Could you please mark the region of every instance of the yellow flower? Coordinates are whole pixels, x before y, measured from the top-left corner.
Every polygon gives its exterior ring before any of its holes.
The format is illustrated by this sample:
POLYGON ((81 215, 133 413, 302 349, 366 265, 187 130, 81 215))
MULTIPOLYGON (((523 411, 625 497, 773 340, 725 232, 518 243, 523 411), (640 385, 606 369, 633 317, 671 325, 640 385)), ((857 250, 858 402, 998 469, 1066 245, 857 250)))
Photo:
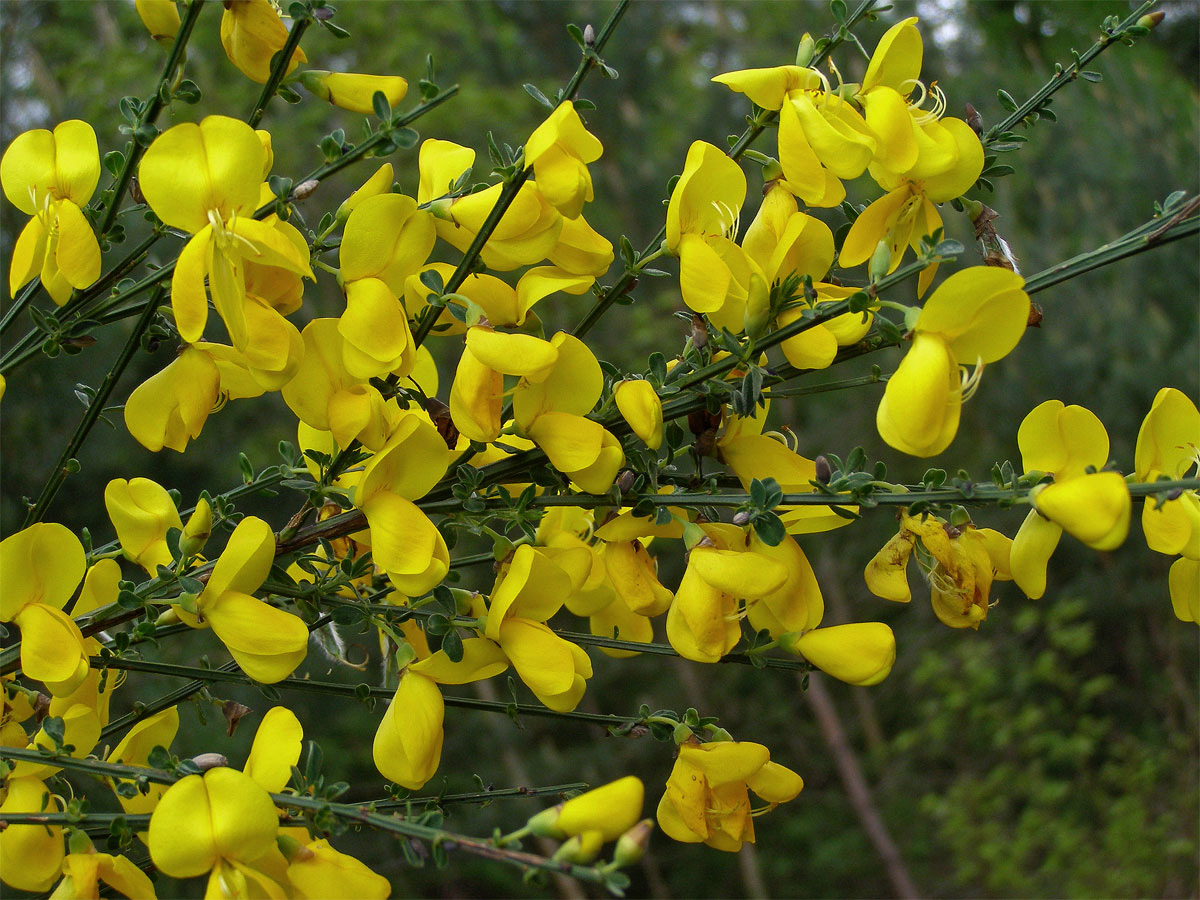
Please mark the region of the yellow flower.
POLYGON ((620 381, 614 388, 614 398, 619 411, 637 436, 653 450, 657 450, 661 446, 663 435, 662 403, 653 386, 647 381, 640 379, 620 381))
POLYGON ((1013 541, 993 529, 978 529, 971 525, 961 528, 947 526, 945 521, 932 516, 916 517, 903 514, 899 531, 867 565, 864 575, 868 589, 877 596, 897 602, 908 602, 912 599, 906 573, 907 562, 919 542, 921 549, 917 560, 931 587, 931 600, 935 614, 946 625, 957 628, 977 628, 986 617, 990 604, 989 597, 992 580, 1011 580, 1010 553, 1013 541))
POLYGON ((372 751, 376 767, 383 776, 409 789, 419 789, 434 775, 439 765, 443 738, 444 703, 438 684, 463 684, 492 677, 508 668, 508 660, 496 644, 483 638, 467 638, 463 643, 463 658, 456 664, 441 650, 408 666, 402 674, 395 694, 376 731, 372 751))
POLYGON ((612 244, 589 225, 581 215, 574 219, 564 219, 556 244, 548 251, 547 258, 552 264, 570 273, 598 278, 605 274, 613 261, 614 255, 612 244))
POLYGON ((749 269, 742 249, 732 242, 737 235, 737 224, 746 191, 745 175, 737 164, 716 147, 703 141, 695 141, 689 149, 683 172, 675 186, 668 205, 665 246, 680 259, 680 285, 684 302, 697 313, 716 313, 729 301, 744 306, 749 278, 749 269))
POLYGON ((1100 479, 1086 472, 1102 468, 1108 461, 1109 439, 1102 423, 1091 411, 1076 405, 1066 406, 1059 400, 1047 400, 1027 414, 1017 433, 1025 471, 1053 473, 1054 484, 1036 489, 1032 496, 1033 507, 1013 540, 1011 563, 1014 581, 1031 600, 1039 598, 1045 593, 1047 564, 1058 543, 1064 528, 1094 547, 1116 541, 1103 549, 1111 549, 1122 541, 1127 530, 1131 503, 1125 483, 1117 473, 1101 473, 1100 479))
POLYGON ((31 217, 13 247, 8 288, 12 294, 37 275, 57 305, 64 305, 75 288, 87 288, 99 277, 102 259, 98 242, 82 211, 94 192, 100 176, 100 160, 95 132, 87 122, 70 120, 57 125, 53 132, 43 129, 25 132, 14 139, 0 160, 0 184, 7 199, 22 212, 31 217))
MULTIPOLYGON (((938 127, 947 137, 947 142, 953 150, 954 165, 937 173, 918 177, 911 172, 903 176, 890 176, 884 171, 879 172, 879 179, 888 193, 874 201, 856 218, 845 238, 839 257, 839 265, 846 269, 870 260, 880 241, 886 241, 890 252, 887 272, 891 274, 898 266, 908 246, 919 252, 922 237, 933 234, 944 225, 935 205, 960 197, 974 184, 982 170, 984 153, 981 143, 972 129, 963 120, 948 118, 925 127, 938 127)), ((918 296, 922 295, 932 282, 938 267, 935 263, 922 271, 918 283, 918 296)))
POLYGON ((67 855, 62 864, 63 878, 51 894, 52 900, 68 900, 72 898, 98 898, 101 882, 125 897, 155 900, 157 896, 153 884, 145 873, 124 855, 113 856, 109 854, 98 853, 93 846, 88 852, 74 852, 67 855))
POLYGON ((738 612, 738 600, 757 600, 775 593, 786 583, 789 572, 782 562, 745 548, 744 533, 735 526, 710 525, 704 529, 710 539, 691 550, 683 578, 668 612, 666 626, 668 641, 682 657, 700 662, 714 663, 731 650, 741 636, 738 612))
MULTIPOLYGON (((0 880, 18 890, 38 893, 48 890, 60 875, 65 854, 62 827, 55 825, 12 824, 0 832, 0 880)), ((43 782, 35 777, 15 778, 9 777, 0 790, 3 798, 0 802, 0 820, 7 813, 25 813, 58 812, 58 806, 43 782)))
POLYGON ((251 864, 275 850, 279 823, 276 808, 268 792, 247 774, 228 767, 217 767, 198 775, 189 775, 169 787, 158 802, 149 824, 148 842, 151 858, 161 872, 176 879, 210 875, 207 896, 246 896, 234 889, 238 884, 244 891, 249 881, 254 884, 251 890, 279 897, 278 886, 273 891, 264 883, 274 881, 251 864))
POLYGON ((347 447, 356 439, 373 451, 381 448, 399 420, 398 406, 385 402, 380 392, 363 377, 354 376, 347 368, 346 338, 342 335, 340 319, 318 318, 309 322, 302 334, 304 353, 295 375, 281 390, 282 397, 294 414, 306 425, 323 432, 330 432, 339 447, 347 447))
MULTIPOLYGON (((568 477, 580 489, 589 493, 603 493, 611 485, 625 458, 618 441, 598 423, 585 417, 599 398, 603 388, 603 375, 595 355, 582 341, 565 332, 553 335, 548 347, 553 359, 545 368, 525 373, 513 394, 513 413, 517 427, 546 453, 554 467, 568 477)), ((472 341, 468 334, 468 349, 472 341)))
POLYGON ((928 298, 913 327, 913 344, 888 383, 876 415, 877 427, 883 440, 894 448, 914 456, 929 457, 946 450, 956 434, 964 392, 958 360, 978 366, 1003 358, 1015 347, 1026 327, 1030 305, 1021 277, 1003 268, 973 267, 953 274, 928 298))
POLYGON ((595 859, 604 843, 617 839, 639 821, 644 798, 644 786, 639 778, 627 776, 561 803, 532 817, 526 826, 535 835, 557 839, 571 838, 555 855, 554 859, 566 859, 577 864, 586 864, 595 859))
POLYGON ((174 0, 136 0, 135 5, 136 10, 152 39, 166 47, 170 47, 181 24, 177 6, 174 0))
POLYGON ((86 562, 82 545, 71 531, 58 523, 37 523, 0 541, 0 622, 15 622, 21 630, 21 666, 25 676, 45 683, 50 693, 56 696, 69 694, 87 677, 89 666, 84 640, 79 628, 62 610, 84 575, 86 562))
MULTIPOLYGON (((244 267, 246 261, 284 269, 300 276, 313 277, 307 253, 277 221, 259 221, 252 217, 259 203, 266 156, 262 141, 252 128, 241 121, 222 116, 208 116, 200 124, 182 123, 161 134, 146 152, 139 167, 139 183, 148 204, 164 223, 193 234, 181 252, 172 277, 171 303, 182 340, 192 344, 201 338, 207 319, 206 276, 216 310, 226 324, 234 347, 241 349, 250 344, 246 310, 247 296, 244 267)), ((238 1, 234 9, 252 4, 238 1)))
POLYGON ((424 496, 444 475, 449 462, 449 452, 442 437, 428 421, 416 413, 405 413, 398 426, 385 443, 366 464, 362 477, 353 494, 353 501, 367 519, 370 532, 354 534, 355 539, 370 544, 374 564, 385 572, 402 595, 418 596, 436 587, 449 571, 449 552, 442 534, 412 501, 424 496))
POLYGON ((844 200, 845 192, 839 179, 858 177, 875 154, 876 139, 864 120, 840 94, 829 94, 827 81, 817 70, 791 65, 726 73, 712 79, 746 96, 759 107, 779 111, 779 159, 785 178, 784 187, 811 206, 832 207, 844 200))
MULTIPOLYGON (((150 752, 156 747, 169 748, 177 732, 179 724, 178 708, 173 706, 136 723, 108 756, 105 761, 133 766, 146 766, 150 752)), ((126 813, 133 815, 151 813, 168 787, 161 784, 149 784, 147 793, 136 792, 129 798, 117 792, 117 799, 126 813)), ((107 779, 109 785, 115 789, 115 783, 132 784, 136 782, 120 779, 107 779)))
POLYGON ((306 656, 309 631, 300 618, 252 596, 266 578, 274 558, 275 538, 268 524, 257 517, 246 516, 237 526, 211 572, 204 590, 195 602, 198 614, 194 619, 184 612, 180 616, 194 627, 209 625, 245 673, 261 683, 274 683, 290 675, 306 656))
MULTIPOLYGON (((1135 452, 1135 472, 1139 481, 1152 482, 1163 476, 1173 479, 1185 478, 1200 461, 1200 413, 1190 398, 1178 389, 1164 387, 1156 395, 1151 408, 1140 427, 1135 452)), ((1155 551, 1168 554, 1182 554, 1192 560, 1200 559, 1200 500, 1195 490, 1188 490, 1176 499, 1157 505, 1149 498, 1143 505, 1142 524, 1148 547, 1155 551)))
POLYGON ((726 741, 705 744, 687 743, 682 745, 657 810, 657 820, 664 833, 678 841, 690 843, 702 842, 716 849, 731 852, 740 851, 743 842, 755 842, 753 817, 797 796, 803 787, 803 781, 795 772, 771 760, 766 746, 755 743, 726 741), (769 805, 764 809, 752 810, 747 789, 752 790, 769 805))
POLYGON ((176 359, 135 389, 125 403, 124 420, 131 435, 146 448, 156 452, 166 447, 182 453, 190 440, 199 436, 210 413, 219 408, 226 400, 258 396, 264 391, 234 348, 202 342, 182 347, 176 359))
POLYGON ((895 637, 890 627, 880 621, 839 625, 813 629, 781 643, 784 648, 801 656, 822 671, 846 683, 861 686, 875 685, 885 679, 890 673, 896 657, 895 637))
MULTIPOLYGON (((288 29, 282 22, 274 4, 269 0, 231 0, 225 7, 220 26, 220 40, 230 61, 250 79, 264 85, 270 77, 271 58, 282 49, 288 38, 288 29)), ((308 60, 303 50, 297 47, 285 71, 285 75, 290 74, 298 64, 308 60)))
POLYGON ((386 900, 392 893, 390 883, 357 859, 334 849, 326 838, 306 843, 298 853, 290 858, 286 878, 304 900, 322 900, 333 897, 353 897, 362 900, 386 900))
POLYGON ((570 100, 561 103, 531 135, 525 144, 524 153, 526 167, 533 167, 538 188, 547 201, 567 219, 576 219, 580 214, 584 203, 593 200, 593 184, 586 165, 600 158, 603 149, 599 140, 586 130, 570 100))
POLYGON ((398 76, 382 76, 312 70, 306 70, 300 77, 301 82, 310 92, 336 106, 354 112, 370 115, 374 112, 373 97, 376 92, 383 92, 391 108, 397 106, 407 93, 407 80, 398 76))
POLYGON ((126 558, 143 568, 152 577, 156 576, 158 566, 169 566, 173 560, 166 542, 166 533, 171 528, 183 529, 183 525, 174 501, 163 487, 147 478, 135 478, 131 480, 115 479, 109 482, 104 491, 105 505, 126 558))

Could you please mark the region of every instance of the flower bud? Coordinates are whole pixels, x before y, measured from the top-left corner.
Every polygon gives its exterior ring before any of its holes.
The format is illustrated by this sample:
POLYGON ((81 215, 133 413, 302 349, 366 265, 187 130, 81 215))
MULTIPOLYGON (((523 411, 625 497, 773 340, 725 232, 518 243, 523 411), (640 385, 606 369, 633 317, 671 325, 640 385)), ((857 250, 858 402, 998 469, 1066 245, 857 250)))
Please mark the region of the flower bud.
POLYGON ((314 858, 316 854, 290 835, 281 833, 276 836, 277 847, 288 862, 303 862, 314 858))
POLYGON ((811 35, 806 32, 802 37, 799 43, 796 55, 796 65, 800 67, 808 67, 811 62, 815 52, 815 41, 811 35))
POLYGON ((872 284, 876 283, 886 276, 890 267, 891 257, 891 248, 887 240, 880 240, 871 257, 869 264, 869 277, 872 284))
POLYGON ((318 189, 320 182, 316 179, 308 179, 295 186, 292 192, 292 196, 294 200, 303 200, 308 198, 318 189))
POLYGON ((644 854, 655 826, 652 819, 647 818, 640 821, 618 838, 613 857, 613 863, 619 868, 627 867, 639 861, 644 854))
POLYGON ((353 112, 369 115, 374 114, 373 97, 376 92, 382 92, 391 106, 397 105, 407 93, 407 80, 398 76, 380 76, 350 73, 331 72, 323 70, 307 70, 301 74, 300 81, 308 91, 334 105, 353 112))
POLYGON ((736 513, 732 518, 732 524, 740 527, 749 524, 750 520, 750 516, 749 512, 743 510, 736 513))
POLYGON ((228 759, 222 754, 215 752, 207 752, 195 756, 189 761, 203 771, 223 767, 228 767, 228 759))
POLYGON ((136 0, 135 5, 138 14, 153 40, 168 47, 172 44, 180 26, 181 22, 174 0, 136 0))
POLYGON ((832 468, 828 459, 823 455, 819 455, 815 458, 814 463, 816 476, 815 480, 821 484, 829 484, 832 477, 832 468))
POLYGON ((1165 16, 1164 11, 1158 10, 1143 16, 1138 20, 1136 24, 1141 27, 1148 29, 1152 29, 1162 22, 1165 16))
POLYGON ((75 829, 70 832, 68 839, 68 852, 71 854, 91 854, 96 852, 94 845, 87 833, 79 829, 75 829))
POLYGON ((573 836, 561 845, 551 858, 555 861, 579 865, 587 865, 594 861, 599 854, 603 844, 603 837, 599 832, 591 831, 582 834, 573 836))
POLYGON ((183 530, 179 545, 181 551, 185 557, 193 556, 201 551, 205 545, 211 533, 212 523, 212 513, 211 506, 208 500, 202 497, 199 501, 183 530))

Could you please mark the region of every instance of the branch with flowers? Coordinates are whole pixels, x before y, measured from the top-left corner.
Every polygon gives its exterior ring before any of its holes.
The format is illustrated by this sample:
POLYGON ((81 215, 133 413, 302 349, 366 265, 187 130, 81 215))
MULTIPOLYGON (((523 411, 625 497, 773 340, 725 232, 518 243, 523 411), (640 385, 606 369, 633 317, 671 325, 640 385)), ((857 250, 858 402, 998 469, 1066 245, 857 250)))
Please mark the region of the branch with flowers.
POLYGON ((913 458, 937 457, 956 441, 962 408, 1041 316, 1030 294, 1200 232, 1196 200, 1172 193, 1139 228, 1025 279, 979 197, 1012 171, 996 155, 1017 149, 1062 87, 1098 75, 1083 68, 1109 47, 1143 40, 1162 19, 1151 3, 1103 23, 1101 39, 1032 95, 993 128, 951 116, 943 88, 922 74, 924 42, 915 17, 896 21, 881 35, 856 84, 834 62, 883 11, 832 0, 829 36, 802 35, 794 64, 716 74, 711 81, 748 99, 747 127, 725 150, 697 139, 669 184, 664 227, 640 252, 623 236, 616 247, 586 221, 606 113, 580 97, 589 77, 617 77, 602 55, 630 10, 621 0, 600 28, 570 26, 580 63, 553 99, 526 84, 547 118, 515 147, 487 133, 489 157, 411 127, 459 93, 423 78, 411 109, 406 78, 304 68, 307 32, 348 33, 326 0, 215 3, 137 0, 140 19, 168 54, 152 94, 121 101, 127 144, 103 156, 92 125, 76 119, 16 136, 0 161, 4 196, 29 219, 12 249, 3 332, 28 315, 34 326, 0 356, 0 394, 32 359, 85 352, 94 332, 137 317, 99 387, 78 390, 86 410, 27 509, 24 526, 1 542, 0 880, 20 890, 92 897, 99 882, 128 897, 156 896, 167 879, 207 879, 207 896, 389 897, 390 881, 332 843, 363 827, 395 835, 407 864, 453 865, 459 853, 597 883, 621 896, 657 825, 672 840, 735 852, 755 840, 755 818, 799 796, 804 780, 760 742, 736 739, 712 716, 601 697, 610 714, 579 709, 598 664, 653 657, 826 675, 864 688, 886 679, 897 657, 895 633, 882 621, 825 624, 825 599, 800 538, 889 522, 862 579, 869 594, 907 604, 914 560, 940 623, 978 631, 990 616, 993 582, 1008 580, 1037 600, 1063 534, 1103 553, 1123 545, 1136 509, 1150 550, 1175 558, 1164 593, 1179 621, 1200 621, 1200 412, 1185 391, 1163 386, 1141 424, 1133 460, 1111 460, 1109 434, 1092 411, 1051 398, 1035 406, 1015 429, 1021 465, 999 460, 986 475, 930 467, 918 481, 897 481, 859 445, 843 456, 806 446, 778 415, 800 396, 877 387, 876 430, 887 447, 913 458), (607 737, 653 737, 670 767, 653 819, 642 819, 643 780, 614 770, 592 791, 585 783, 414 796, 442 772, 447 707, 601 728, 607 737), (241 488, 198 492, 194 503, 135 471, 107 482, 102 501, 116 539, 102 545, 47 518, 106 412, 121 409, 125 430, 149 451, 185 454, 214 413, 276 393, 293 419, 279 439, 281 462, 258 471, 240 454, 241 488), (374 802, 349 803, 315 742, 300 765, 305 727, 281 698, 290 691, 361 705, 373 718, 374 802), (677 283, 686 337, 627 371, 603 359, 598 322, 621 314, 642 278, 677 283), (198 21, 220 9, 219 39, 231 64, 262 89, 247 119, 215 114, 159 130, 159 114, 195 103, 201 87, 184 76, 198 21), (323 161, 298 180, 272 174, 275 136, 258 126, 303 98, 298 89, 365 118, 365 138, 352 144, 339 129, 318 142, 323 161), (231 736, 252 709, 213 692, 242 687, 272 699, 241 769, 218 749, 171 750, 189 710, 203 723, 216 707, 231 736), (483 838, 441 828, 447 805, 550 795, 563 802, 483 838), (310 227, 300 208, 338 171, 420 147, 396 164, 384 162, 310 227), (594 297, 573 328, 548 335, 537 308, 559 294, 594 297), (825 370, 896 347, 906 351, 895 370, 822 381, 825 370), (175 344, 176 358, 135 388, 123 381, 140 350, 175 344), (950 210, 974 223, 985 265, 962 265, 968 249, 944 234, 950 210), (304 296, 317 281, 337 287, 338 316, 313 318, 304 296), (124 253, 123 204, 146 217, 150 232, 124 253), (983 522, 1016 505, 1028 513, 1012 538, 983 522), (848 201, 846 185, 866 175, 881 194, 863 208, 848 201), (459 693, 509 672, 505 700, 459 693), (762 176, 761 203, 746 225, 747 169, 762 176), (279 494, 274 522, 247 512, 248 502, 279 494), (418 187, 408 195, 396 184, 398 166, 418 187), (103 167, 113 180, 94 200, 103 167))

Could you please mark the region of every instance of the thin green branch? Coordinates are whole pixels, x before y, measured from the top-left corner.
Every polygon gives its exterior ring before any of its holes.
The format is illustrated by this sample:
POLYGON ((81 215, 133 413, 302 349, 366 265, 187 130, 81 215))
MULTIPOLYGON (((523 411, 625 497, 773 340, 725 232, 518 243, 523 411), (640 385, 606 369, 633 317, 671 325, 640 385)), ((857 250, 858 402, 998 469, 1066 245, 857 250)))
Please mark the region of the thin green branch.
POLYGON ((1157 216, 1111 242, 1050 267, 1028 278, 1025 284, 1026 293, 1033 294, 1092 270, 1163 245, 1200 233, 1200 216, 1195 215, 1199 198, 1194 199, 1177 212, 1165 214, 1167 221, 1163 222, 1163 216, 1157 216))
MULTIPOLYGON (((504 862, 563 874, 576 879, 598 883, 607 883, 610 877, 602 869, 568 864, 520 851, 505 849, 487 841, 410 821, 399 816, 382 814, 365 804, 335 803, 312 797, 272 792, 271 799, 279 807, 304 810, 313 813, 330 814, 344 821, 363 825, 396 835, 504 862)), ((65 770, 77 772, 94 777, 127 780, 143 779, 153 783, 172 785, 181 778, 161 770, 103 762, 93 759, 77 759, 67 754, 0 746, 0 759, 22 760, 42 764, 51 764, 65 770)))
MULTIPOLYGON (((98 670, 113 669, 189 678, 206 683, 231 683, 258 686, 257 682, 240 672, 113 657, 91 657, 91 665, 98 670)), ((465 697, 445 696, 443 701, 450 706, 508 714, 511 710, 523 715, 568 719, 607 727, 639 722, 639 717, 588 713, 576 711, 560 713, 540 705, 483 700, 465 697)), ((367 697, 390 700, 396 689, 311 680, 306 678, 286 678, 269 686, 276 689, 299 691, 360 699, 367 697)))
POLYGON ((1040 109, 1051 96, 1067 84, 1077 80, 1084 66, 1111 45, 1120 41, 1122 35, 1155 5, 1158 0, 1146 0, 1112 31, 1106 33, 1074 62, 1070 66, 1062 67, 1040 88, 1006 117, 988 130, 982 140, 985 147, 996 141, 999 135, 1009 131, 1032 113, 1040 109))
POLYGON ((251 127, 256 128, 263 118, 267 104, 274 97, 288 70, 291 61, 303 35, 314 20, 307 17, 293 22, 288 37, 280 51, 275 55, 268 78, 247 121, 251 127))
POLYGON ((68 466, 72 462, 90 431, 102 413, 112 392, 140 345, 141 339, 156 314, 158 303, 164 290, 161 286, 148 302, 141 317, 135 325, 120 353, 91 400, 81 420, 52 470, 35 503, 27 515, 23 527, 27 527, 41 520, 57 492, 70 473, 68 466))

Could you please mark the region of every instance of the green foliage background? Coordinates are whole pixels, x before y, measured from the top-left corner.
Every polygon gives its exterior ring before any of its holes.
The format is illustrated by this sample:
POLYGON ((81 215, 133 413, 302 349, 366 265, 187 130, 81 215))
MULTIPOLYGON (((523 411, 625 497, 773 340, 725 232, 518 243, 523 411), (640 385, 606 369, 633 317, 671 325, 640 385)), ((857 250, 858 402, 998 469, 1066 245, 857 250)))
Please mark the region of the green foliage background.
MULTIPOLYGON (((802 539, 826 594, 827 623, 880 617, 895 628, 900 656, 892 677, 875 689, 824 684, 907 871, 927 896, 1197 896, 1198 633, 1172 616, 1165 586, 1169 560, 1146 551, 1136 526, 1121 551, 1101 556, 1066 538, 1052 561, 1047 596, 1030 603, 1009 583, 979 633, 952 632, 935 621, 919 585, 910 608, 892 607, 866 593, 861 569, 894 528, 887 513, 876 512, 852 528, 802 539)), ((1028 274, 1113 238, 1149 217, 1152 203, 1176 189, 1197 190, 1197 7, 1169 2, 1165 23, 1135 48, 1112 47, 1097 63, 1103 83, 1073 85, 1055 98, 1059 124, 1041 123, 1010 161, 1019 170, 982 199, 1002 214, 997 225, 1028 274)), ((647 659, 619 662, 599 658, 582 709, 630 714, 640 703, 716 714, 738 739, 761 741, 807 780, 800 799, 758 821, 758 845, 737 858, 656 838, 646 863, 633 873, 635 896, 882 896, 895 890, 850 804, 809 699, 790 673, 647 659)), ((1086 405, 1107 424, 1115 458, 1128 471, 1139 422, 1162 385, 1200 394, 1197 241, 1191 239, 1092 273, 1038 295, 1046 316, 1011 356, 990 368, 949 452, 931 463, 985 477, 993 460, 1019 460, 1014 433, 1025 412, 1047 398, 1086 405)), ((602 233, 644 245, 664 219, 658 201, 695 138, 719 144, 742 128, 745 100, 707 81, 719 71, 789 62, 802 31, 824 32, 831 20, 822 2, 669 3, 635 3, 605 55, 621 78, 589 81, 582 94, 598 104, 587 123, 604 143, 589 220, 602 233)), ((517 146, 544 115, 520 86, 530 81, 549 95, 571 75, 578 57, 564 24, 602 23, 607 3, 493 2, 343 3, 336 20, 353 34, 344 42, 314 28, 303 43, 314 67, 421 77, 432 53, 440 85, 461 84, 461 95, 417 124, 423 136, 456 140, 485 153, 484 133, 517 146)), ((103 151, 122 147, 116 100, 149 91, 163 58, 127 4, 8 0, 0 6, 2 144, 21 131, 78 116, 95 125, 103 151)), ((920 14, 927 47, 923 77, 940 81, 956 116, 971 101, 989 124, 1003 115, 995 89, 1026 97, 1073 48, 1090 46, 1102 17, 1130 9, 1121 2, 937 2, 903 3, 860 33, 867 48, 899 15, 920 14)), ((109 540, 101 493, 109 478, 144 475, 181 490, 185 502, 238 483, 234 446, 261 467, 275 462, 277 441, 294 439, 294 420, 277 396, 229 405, 184 455, 147 453, 118 425, 95 430, 49 518, 109 540)), ((450 709, 442 770, 447 790, 471 790, 470 774, 497 786, 643 776, 652 806, 671 766, 669 745, 612 738, 570 723, 506 720, 450 709)), ((11 534, 81 415, 71 385, 98 383, 125 336, 117 326, 76 357, 37 361, 11 375, 2 405, 0 526, 11 534)), ((878 440, 873 423, 879 388, 811 396, 775 413, 797 432, 805 455, 863 447, 903 478, 918 478, 926 463, 898 458, 878 440)), ((551 896, 562 887, 530 888, 510 871, 458 858, 448 872, 409 869, 391 839, 367 834, 338 842, 390 878, 399 896, 551 896)), ((672 354, 684 340, 677 284, 647 279, 592 335, 598 356, 638 370, 651 350, 672 354)), ((380 709, 285 696, 323 747, 330 775, 356 784, 352 799, 371 799, 370 744, 380 709)), ((228 63, 217 40, 219 5, 202 16, 186 68, 205 93, 199 106, 171 108, 160 127, 216 112, 245 116, 259 92, 228 63)), ((308 98, 296 108, 274 100, 262 125, 274 133, 275 173, 297 176, 319 163, 318 140, 335 126, 357 136, 360 118, 308 98)), ((521 823, 534 805, 508 801, 452 813, 448 826, 480 833, 521 823)), ((327 183, 300 208, 311 226, 374 169, 369 162, 327 183)), ((203 704, 207 725, 188 715, 176 748, 224 748, 221 717, 203 704)), ((342 309, 333 279, 321 277, 296 322, 342 309)), ((120 400, 175 352, 168 345, 139 358, 116 392, 120 400)), ((543 314, 548 332, 578 320, 590 298, 561 297, 543 314)), ((244 506, 279 525, 302 501, 285 496, 244 506)), ((376 662, 364 673, 334 671, 312 654, 305 671, 355 682, 377 678, 376 662)), ((416 191, 416 149, 392 157, 404 190, 416 191)), ((5 270, 21 217, 5 204, 0 235, 5 270)), ((847 49, 835 57, 848 81, 860 76, 866 61, 847 49)), ((969 222, 946 209, 948 234, 973 247, 969 222)), ((213 691, 265 711, 270 701, 254 691, 213 691)), ((1021 516, 1011 512, 988 521, 1012 534, 1021 516)), ((867 203, 875 188, 864 179, 852 196, 867 203)), ((895 368, 894 353, 859 364, 895 368)), ((113 702, 122 713, 136 692, 127 688, 113 702)), ((663 561, 665 582, 678 575, 678 562, 663 561)), ((137 213, 121 219, 136 239, 137 213)), ((245 752, 253 726, 236 736, 245 752)))

